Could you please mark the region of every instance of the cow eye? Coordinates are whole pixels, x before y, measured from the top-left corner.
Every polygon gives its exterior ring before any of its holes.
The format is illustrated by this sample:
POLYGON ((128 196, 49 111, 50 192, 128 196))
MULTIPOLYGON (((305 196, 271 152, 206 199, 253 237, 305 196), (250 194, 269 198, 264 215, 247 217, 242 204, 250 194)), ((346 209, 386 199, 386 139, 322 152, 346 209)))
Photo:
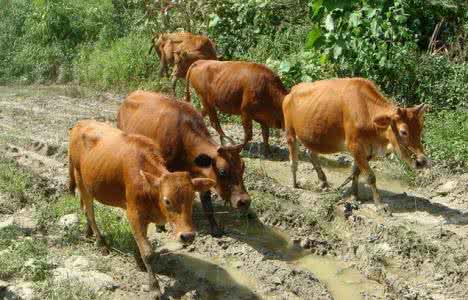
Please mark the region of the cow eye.
POLYGON ((166 197, 164 197, 164 205, 167 207, 171 207, 172 204, 170 200, 166 197))
POLYGON ((220 169, 219 172, 219 176, 223 178, 227 177, 227 173, 226 170, 222 169, 220 169))
POLYGON ((407 130, 403 129, 400 129, 399 134, 400 132, 400 136, 405 137, 409 136, 408 135, 408 134, 407 130))

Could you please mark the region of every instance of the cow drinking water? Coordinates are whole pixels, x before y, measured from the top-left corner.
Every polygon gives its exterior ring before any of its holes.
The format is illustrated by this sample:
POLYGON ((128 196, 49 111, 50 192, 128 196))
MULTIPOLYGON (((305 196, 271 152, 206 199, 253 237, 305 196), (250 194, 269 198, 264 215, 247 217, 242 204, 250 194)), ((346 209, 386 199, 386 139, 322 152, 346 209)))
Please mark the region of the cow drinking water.
POLYGON ((409 108, 399 107, 385 98, 371 81, 359 78, 347 78, 343 79, 324 80, 311 83, 302 83, 293 87, 290 94, 286 97, 283 103, 283 109, 285 120, 285 126, 290 155, 293 185, 297 186, 296 178, 297 164, 297 138, 310 152, 310 159, 317 173, 323 188, 329 185, 317 158, 318 153, 332 153, 347 150, 354 156, 351 193, 353 198, 358 198, 358 177, 362 173, 367 175, 367 181, 373 193, 373 200, 380 210, 388 211, 382 203, 376 187, 376 179, 374 173, 369 165, 369 160, 390 151, 396 152, 405 162, 420 169, 428 164, 421 141, 425 109, 424 104, 409 108))
MULTIPOLYGON (((210 178, 216 181, 215 190, 219 196, 236 209, 245 210, 249 207, 250 199, 243 182, 243 177, 245 165, 239 154, 243 146, 219 146, 211 137, 203 121, 202 117, 192 105, 184 102, 178 101, 168 96, 157 93, 141 91, 135 91, 128 95, 120 108, 117 119, 118 127, 126 132, 142 134, 152 139, 158 146, 169 170, 174 171, 188 171, 192 176, 210 178)), ((200 194, 204 211, 209 221, 212 234, 216 236, 220 235, 221 231, 214 219, 210 191, 200 194)))

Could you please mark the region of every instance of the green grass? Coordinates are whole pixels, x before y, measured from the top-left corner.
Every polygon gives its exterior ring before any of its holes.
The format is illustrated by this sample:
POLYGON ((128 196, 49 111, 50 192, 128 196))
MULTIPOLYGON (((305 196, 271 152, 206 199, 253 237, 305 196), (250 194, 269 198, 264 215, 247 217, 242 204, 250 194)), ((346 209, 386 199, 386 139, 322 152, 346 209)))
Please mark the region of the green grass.
POLYGON ((0 158, 0 192, 8 195, 11 199, 0 208, 0 213, 11 213, 20 208, 24 206, 30 199, 29 195, 25 192, 32 186, 32 176, 29 174, 17 168, 16 164, 10 161, 6 160, 0 158))
POLYGON ((18 239, 20 235, 18 230, 12 227, 8 227, 0 230, 0 267, 0 280, 7 280, 11 278, 19 277, 34 281, 41 281, 46 279, 51 268, 50 264, 47 261, 48 252, 47 243, 42 240, 27 238, 18 239))
POLYGON ((460 109, 455 111, 440 111, 436 113, 427 114, 425 125, 425 129, 424 138, 426 150, 432 159, 437 160, 445 160, 447 161, 458 162, 465 165, 468 160, 468 111, 460 109))
MULTIPOLYGON (((99 229, 106 239, 110 246, 126 253, 132 253, 136 248, 136 244, 133 237, 132 232, 125 215, 121 213, 116 209, 103 205, 94 201, 96 221, 99 229)), ((68 228, 62 239, 62 245, 70 245, 78 242, 80 237, 86 228, 86 219, 84 213, 80 208, 80 202, 79 198, 71 195, 64 195, 52 203, 49 203, 41 208, 37 214, 37 219, 42 228, 47 228, 56 223, 62 216, 75 213, 80 216, 80 225, 75 228, 68 228)))
POLYGON ((36 288, 39 293, 38 299, 63 300, 62 299, 76 300, 87 299, 85 300, 102 299, 108 299, 107 295, 98 294, 98 292, 88 288, 84 285, 77 281, 67 280, 69 281, 63 281, 58 284, 51 279, 50 279, 42 283, 37 285, 36 288))

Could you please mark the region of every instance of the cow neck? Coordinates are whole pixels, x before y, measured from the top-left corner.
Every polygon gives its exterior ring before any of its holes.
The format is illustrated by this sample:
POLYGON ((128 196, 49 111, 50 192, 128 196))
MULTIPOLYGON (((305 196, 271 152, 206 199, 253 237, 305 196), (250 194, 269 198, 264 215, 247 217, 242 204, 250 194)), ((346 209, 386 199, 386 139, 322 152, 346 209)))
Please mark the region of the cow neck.
POLYGON ((204 134, 200 133, 196 133, 192 131, 190 131, 184 135, 184 143, 185 151, 187 154, 187 158, 192 162, 197 156, 201 154, 205 154, 213 158, 217 155, 217 150, 219 146, 215 143, 211 136, 204 134))
POLYGON ((271 95, 273 100, 273 104, 275 107, 277 109, 281 111, 282 111, 282 104, 284 100, 285 97, 287 96, 288 92, 287 90, 282 90, 276 87, 275 87, 272 92, 273 95, 271 95))
POLYGON ((151 150, 147 149, 141 149, 139 155, 138 169, 147 172, 149 172, 154 175, 158 177, 160 177, 164 175, 169 173, 170 172, 166 169, 165 164, 160 155, 158 157, 156 153, 152 153, 151 150))

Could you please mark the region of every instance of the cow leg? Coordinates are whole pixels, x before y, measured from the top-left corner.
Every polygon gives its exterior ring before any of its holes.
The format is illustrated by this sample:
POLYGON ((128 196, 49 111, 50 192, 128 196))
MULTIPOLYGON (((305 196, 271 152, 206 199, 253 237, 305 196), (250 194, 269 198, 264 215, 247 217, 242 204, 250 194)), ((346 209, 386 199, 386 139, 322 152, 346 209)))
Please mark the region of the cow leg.
POLYGON ((217 113, 214 108, 208 105, 207 104, 208 100, 207 102, 203 102, 203 106, 205 110, 209 117, 211 125, 217 132, 220 136, 220 141, 222 145, 225 145, 225 139, 229 140, 232 144, 234 141, 226 136, 220 125, 217 113))
POLYGON ((270 156, 271 152, 270 153, 269 140, 269 129, 267 125, 261 124, 262 134, 264 146, 264 156, 266 157, 270 156))
POLYGON ((297 150, 298 146, 296 137, 293 133, 292 135, 288 129, 287 132, 287 140, 289 151, 289 155, 291 167, 292 179, 292 184, 294 188, 297 188, 297 178, 296 178, 298 162, 298 154, 297 150))
MULTIPOLYGON (((93 235, 93 231, 89 222, 87 222, 85 234, 86 238, 91 238, 93 235)), ((85 205, 83 199, 83 197, 81 197, 82 192, 80 190, 80 207, 81 209, 85 214, 86 215, 85 205)), ((74 169, 75 177, 75 178, 81 178, 79 177, 79 173, 75 170, 74 169)), ((78 180, 80 179, 76 179, 78 180)), ((80 188, 81 190, 81 187, 80 188)))
POLYGON ((358 182, 359 176, 361 172, 359 168, 356 163, 354 163, 352 169, 352 177, 351 196, 351 200, 352 200, 356 201, 358 198, 358 182))
POLYGON ((136 257, 137 263, 141 258, 148 274, 148 282, 150 290, 153 294, 153 299, 161 299, 161 293, 158 281, 153 270, 152 263, 154 258, 154 254, 150 243, 147 237, 147 229, 148 225, 146 222, 142 222, 140 216, 136 213, 135 209, 128 208, 127 213, 128 219, 131 226, 136 243, 137 243, 140 254, 140 258, 136 257))
MULTIPOLYGON (((389 210, 388 206, 381 202, 381 198, 376 186, 376 177, 374 171, 370 167, 368 162, 367 155, 363 155, 359 153, 353 153, 354 155, 355 162, 362 173, 367 174, 367 183, 371 190, 373 195, 373 199, 378 211, 385 214, 389 214, 389 210)), ((353 179, 353 184, 355 182, 353 179)), ((357 186, 357 181, 356 184, 357 186)))
POLYGON ((86 216, 87 220, 87 237, 89 237, 90 231, 90 226, 92 230, 96 237, 96 245, 100 248, 103 255, 109 255, 109 248, 104 238, 100 232, 97 226, 95 218, 93 201, 93 197, 84 190, 80 189, 80 196, 83 201, 86 216))
POLYGON ((253 135, 252 128, 252 119, 248 113, 249 112, 243 111, 241 113, 241 118, 244 131, 244 141, 243 143, 244 147, 246 146, 249 141, 251 141, 253 135))
POLYGON ((321 182, 320 186, 323 190, 324 189, 329 187, 326 176, 321 167, 319 159, 316 153, 309 151, 309 155, 311 163, 313 164, 314 168, 317 173, 318 177, 321 182))
POLYGON ((207 192, 200 193, 200 197, 202 205, 205 215, 208 220, 210 227, 210 231, 212 236, 219 237, 221 236, 223 232, 222 231, 219 227, 214 217, 214 212, 212 204, 211 196, 211 192, 207 190, 207 192))

